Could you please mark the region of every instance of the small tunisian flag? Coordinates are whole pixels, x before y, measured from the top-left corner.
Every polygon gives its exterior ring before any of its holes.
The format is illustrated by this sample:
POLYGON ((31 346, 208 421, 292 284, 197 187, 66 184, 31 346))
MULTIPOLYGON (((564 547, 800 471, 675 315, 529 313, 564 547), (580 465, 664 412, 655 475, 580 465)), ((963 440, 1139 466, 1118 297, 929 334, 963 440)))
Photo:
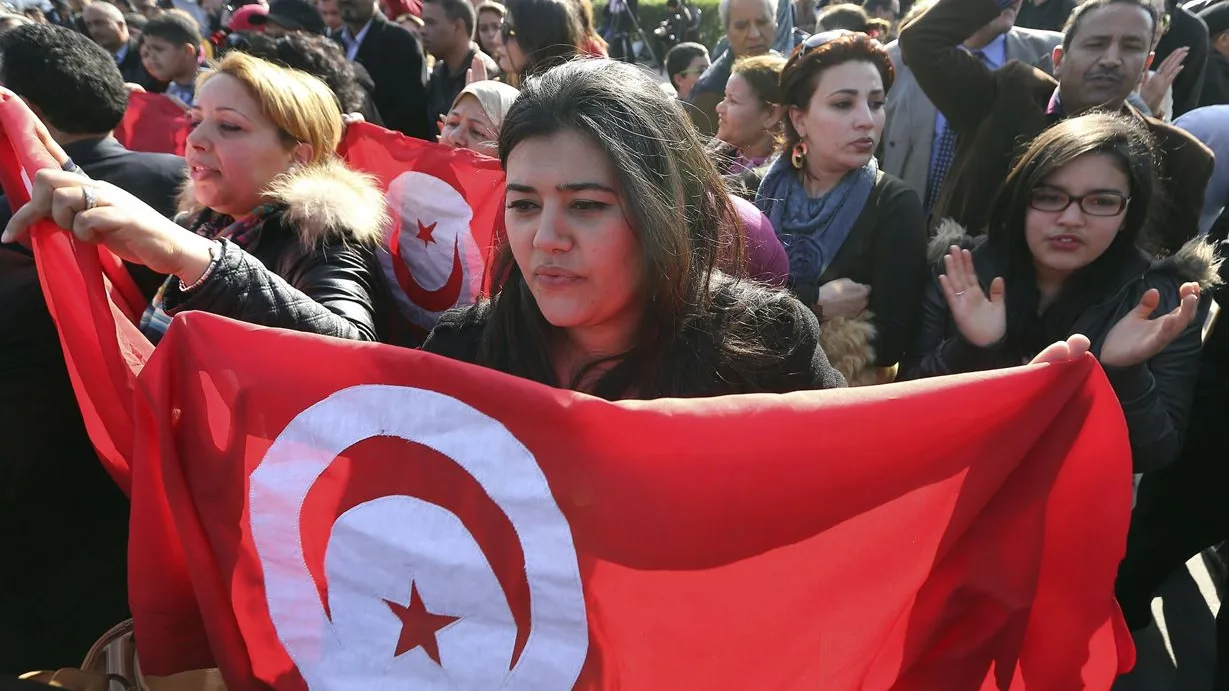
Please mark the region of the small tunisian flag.
POLYGON ((188 132, 188 119, 183 107, 164 95, 144 92, 134 92, 129 95, 129 103, 123 119, 114 132, 116 139, 128 149, 145 152, 170 153, 183 156, 188 132))
POLYGON ((393 222, 380 262, 400 311, 422 337, 433 328, 442 313, 453 306, 472 304, 483 289, 489 255, 503 222, 504 175, 498 161, 481 155, 415 139, 366 123, 350 125, 338 152, 351 168, 374 175, 387 193, 388 209, 393 222))

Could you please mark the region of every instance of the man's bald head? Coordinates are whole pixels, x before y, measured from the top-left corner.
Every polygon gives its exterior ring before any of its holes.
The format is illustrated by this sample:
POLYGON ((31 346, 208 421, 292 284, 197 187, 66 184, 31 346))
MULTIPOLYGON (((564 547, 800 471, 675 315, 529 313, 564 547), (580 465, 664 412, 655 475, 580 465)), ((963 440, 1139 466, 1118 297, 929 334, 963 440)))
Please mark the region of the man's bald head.
POLYGON ((88 33, 94 41, 113 54, 119 51, 129 40, 129 34, 126 22, 121 11, 112 4, 105 2, 99 2, 88 5, 83 12, 83 17, 88 33))

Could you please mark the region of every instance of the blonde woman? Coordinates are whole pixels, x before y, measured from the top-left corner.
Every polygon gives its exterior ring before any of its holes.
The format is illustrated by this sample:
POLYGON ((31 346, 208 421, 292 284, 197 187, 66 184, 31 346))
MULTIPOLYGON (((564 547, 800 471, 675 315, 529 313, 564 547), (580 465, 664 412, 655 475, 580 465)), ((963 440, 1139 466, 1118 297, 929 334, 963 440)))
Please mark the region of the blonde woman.
POLYGON ((125 191, 77 172, 43 171, 36 177, 31 201, 16 214, 3 235, 7 242, 24 235, 35 221, 48 217, 86 241, 99 242, 123 258, 170 276, 142 319, 142 328, 153 341, 159 339, 173 314, 187 310, 205 311, 252 323, 359 340, 377 340, 378 308, 384 304, 382 282, 373 251, 385 223, 383 195, 368 178, 347 170, 334 154, 342 135, 342 116, 330 89, 314 77, 235 52, 199 78, 185 155, 189 179, 178 226, 125 191))

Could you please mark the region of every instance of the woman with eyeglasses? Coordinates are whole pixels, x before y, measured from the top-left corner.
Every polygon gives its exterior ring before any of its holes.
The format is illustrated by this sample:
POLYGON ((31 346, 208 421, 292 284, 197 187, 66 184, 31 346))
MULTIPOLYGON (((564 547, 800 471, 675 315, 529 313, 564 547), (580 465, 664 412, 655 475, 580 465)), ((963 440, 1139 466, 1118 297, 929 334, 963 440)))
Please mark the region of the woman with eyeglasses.
POLYGON ((510 0, 506 5, 506 12, 497 43, 497 57, 499 65, 511 84, 516 85, 532 74, 539 73, 583 53, 582 46, 584 36, 574 3, 570 0, 510 0))
POLYGON ((824 350, 852 385, 888 382, 914 339, 920 298, 926 279, 925 249, 927 232, 919 196, 906 183, 880 170, 873 154, 882 136, 885 119, 884 103, 895 73, 884 46, 864 34, 839 30, 811 36, 793 52, 781 75, 780 88, 786 112, 784 153, 775 160, 759 187, 755 203, 769 217, 789 256, 789 289, 821 319, 824 350))
POLYGON ((1152 219, 1164 203, 1159 190, 1154 147, 1149 134, 1133 120, 1104 113, 1066 119, 1042 133, 1030 146, 1008 176, 991 209, 987 235, 976 240, 959 238, 963 230, 948 223, 933 246, 951 248, 925 298, 916 360, 906 369, 908 377, 926 377, 1020 365, 1051 341, 1079 333, 1087 336, 1122 404, 1130 436, 1136 473, 1164 467, 1178 455, 1189 412, 1201 344, 1200 291, 1216 283, 1211 248, 1194 239, 1173 256, 1157 260, 1146 252, 1152 219))

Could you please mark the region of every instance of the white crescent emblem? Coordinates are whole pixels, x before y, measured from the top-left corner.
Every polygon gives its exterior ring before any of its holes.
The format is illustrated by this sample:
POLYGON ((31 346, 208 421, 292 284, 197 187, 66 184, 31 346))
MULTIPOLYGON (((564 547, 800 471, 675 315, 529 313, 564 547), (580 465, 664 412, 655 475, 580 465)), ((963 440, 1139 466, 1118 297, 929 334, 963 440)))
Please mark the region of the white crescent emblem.
POLYGON ((532 453, 499 422, 457 399, 430 390, 384 385, 360 385, 338 391, 296 416, 279 435, 250 477, 250 526, 264 577, 268 610, 279 639, 312 691, 387 689, 565 691, 574 687, 589 650, 584 597, 572 534, 532 453), (376 436, 391 436, 421 444, 447 456, 474 479, 506 515, 522 545, 529 594, 530 633, 516 664, 512 664, 517 627, 501 584, 471 531, 454 512, 416 497, 391 495, 364 502, 338 516, 329 535, 324 567, 328 588, 328 610, 306 565, 300 527, 303 504, 314 483, 346 448, 376 436), (446 624, 433 635, 430 644, 398 653, 400 623, 394 611, 419 607, 446 624))

